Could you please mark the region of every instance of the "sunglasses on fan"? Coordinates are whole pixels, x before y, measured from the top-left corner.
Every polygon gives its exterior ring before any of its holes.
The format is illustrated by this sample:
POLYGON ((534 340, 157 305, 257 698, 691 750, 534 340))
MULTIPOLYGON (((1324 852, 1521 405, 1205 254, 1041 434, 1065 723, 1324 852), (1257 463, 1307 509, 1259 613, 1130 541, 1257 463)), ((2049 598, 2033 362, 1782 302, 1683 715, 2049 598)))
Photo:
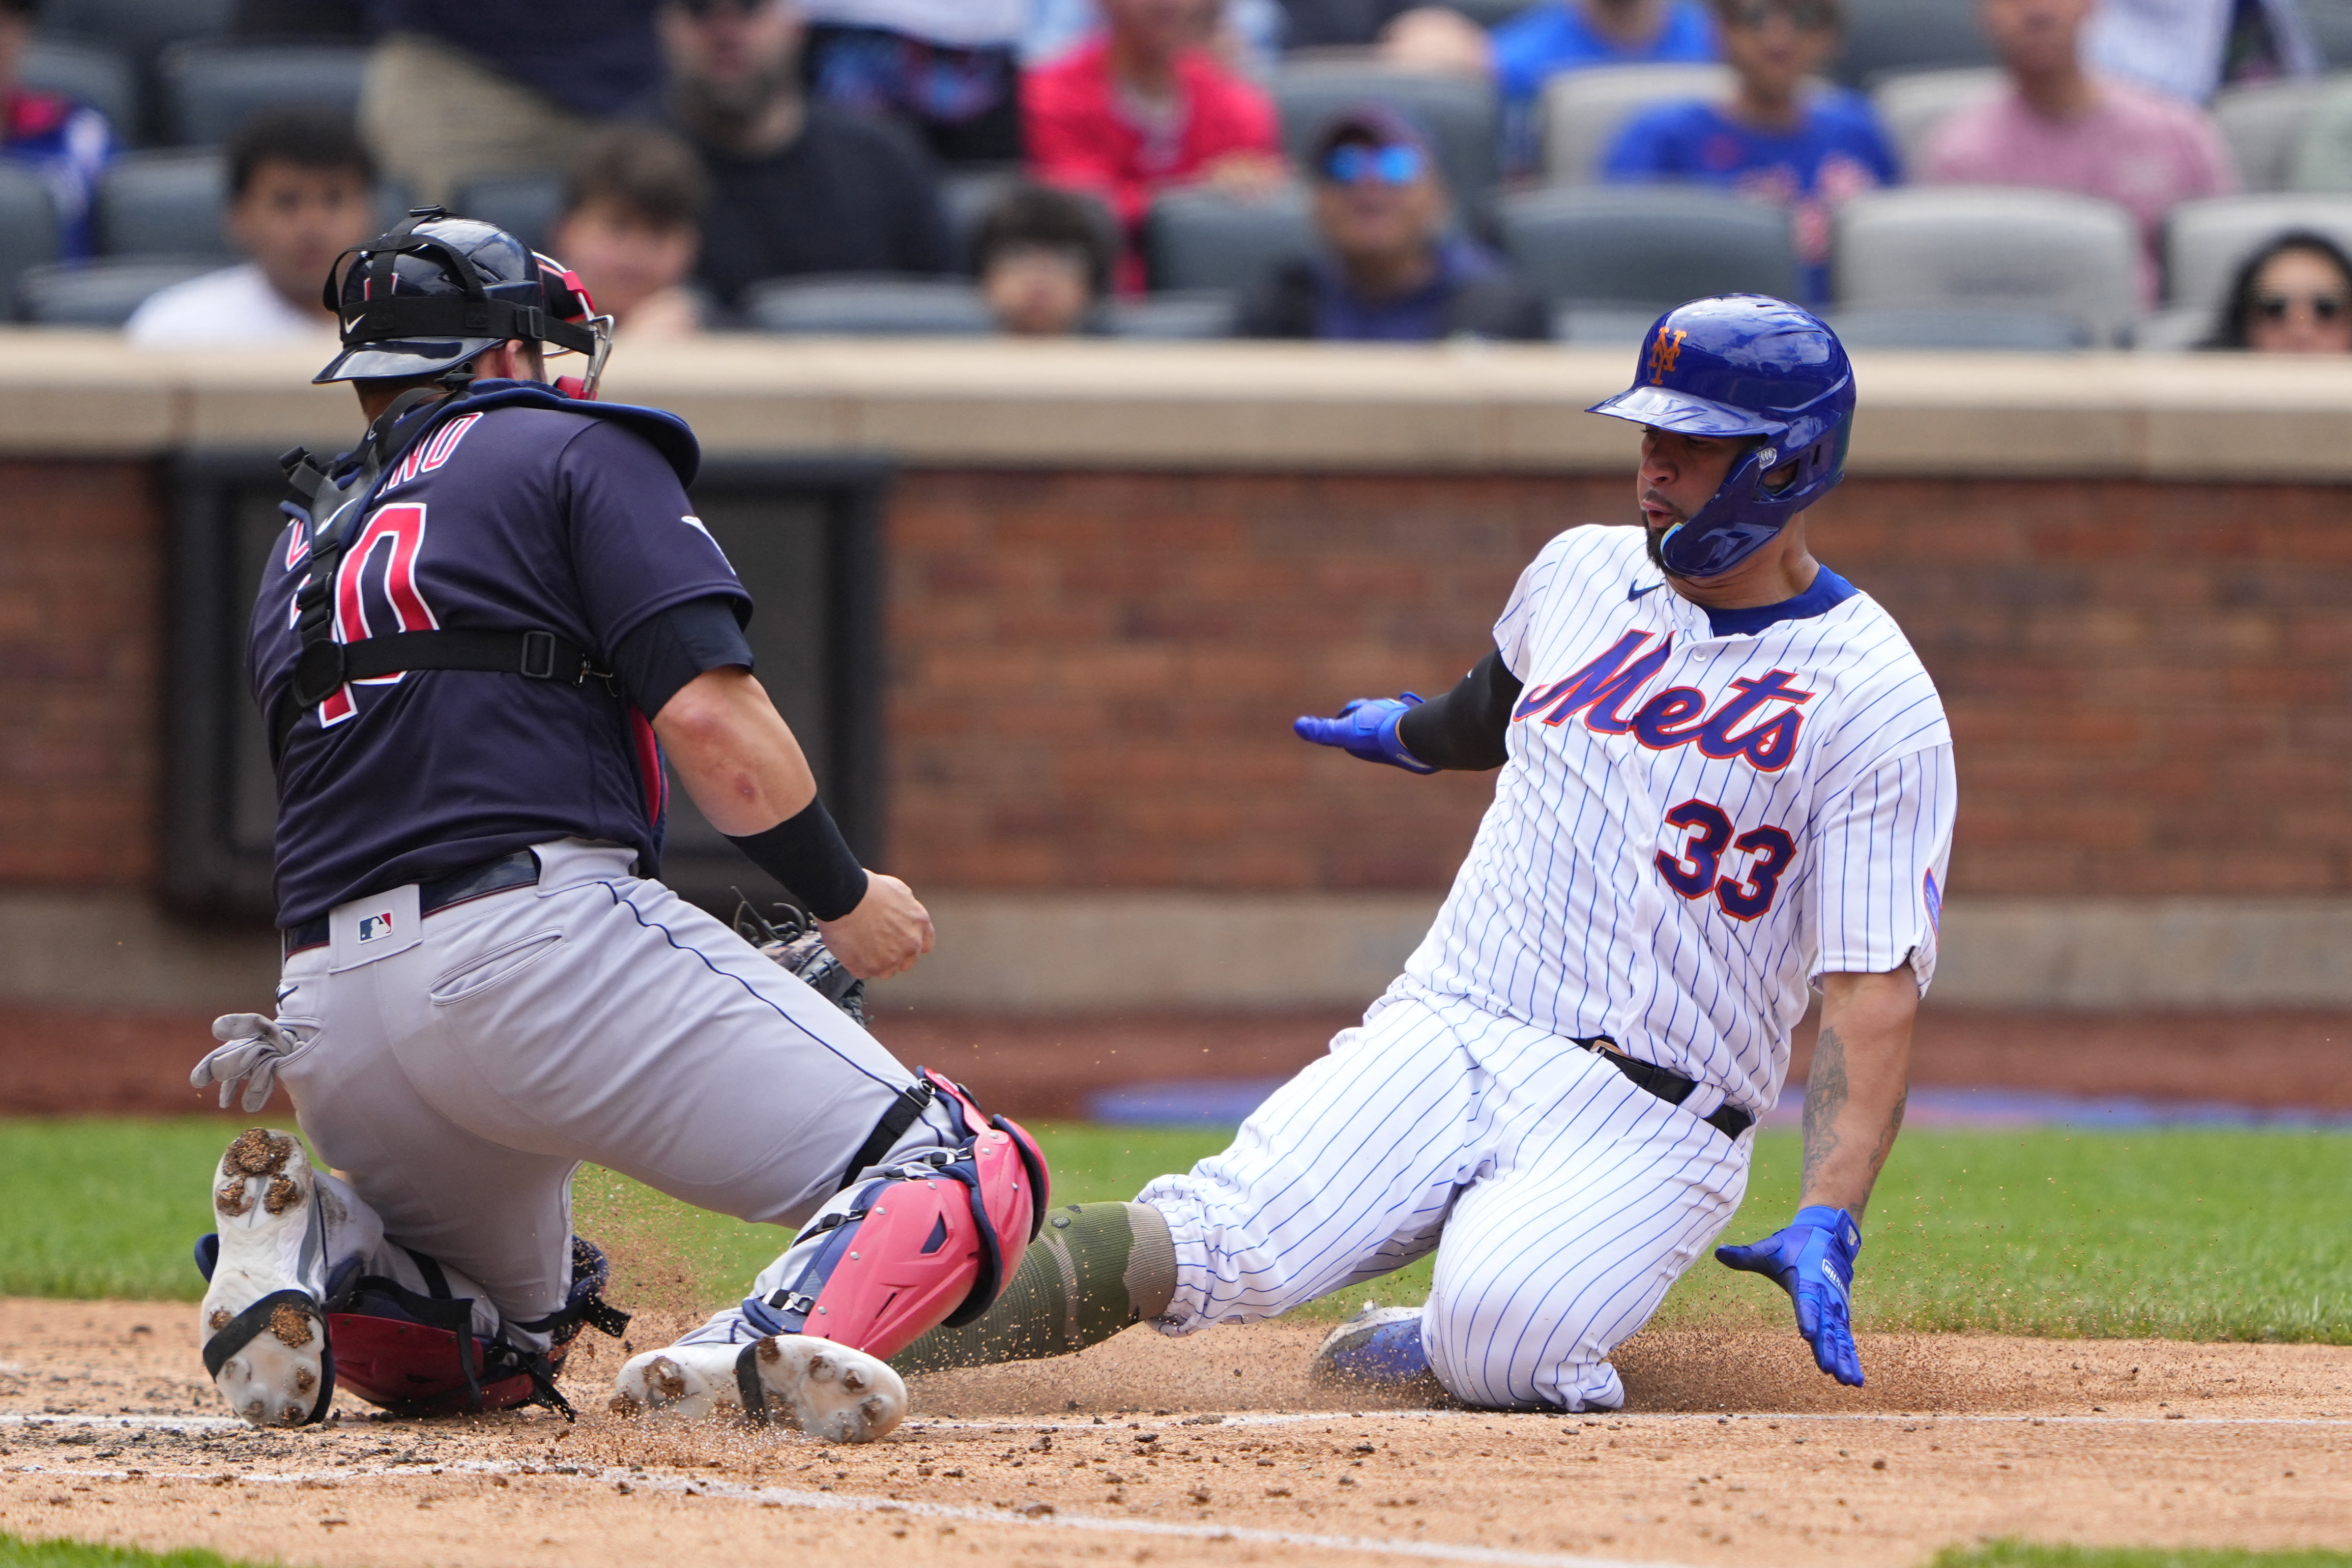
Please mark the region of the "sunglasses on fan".
POLYGON ((1400 143, 1376 147, 1349 142, 1334 149, 1324 161, 1323 173, 1333 182, 1352 184, 1368 179, 1392 185, 1406 185, 1419 179, 1427 166, 1427 157, 1420 148, 1400 143))

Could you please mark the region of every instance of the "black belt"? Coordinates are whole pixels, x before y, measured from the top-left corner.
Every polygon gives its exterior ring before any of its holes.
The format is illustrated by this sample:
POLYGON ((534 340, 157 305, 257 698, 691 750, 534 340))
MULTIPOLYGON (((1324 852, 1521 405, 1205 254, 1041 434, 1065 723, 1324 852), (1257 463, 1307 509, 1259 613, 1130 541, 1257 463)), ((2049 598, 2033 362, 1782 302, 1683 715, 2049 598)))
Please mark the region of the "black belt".
MULTIPOLYGON (((1669 1104, 1681 1105, 1697 1088, 1695 1080, 1625 1055, 1609 1037, 1576 1038, 1574 1043, 1602 1057, 1634 1084, 1669 1104)), ((1754 1122, 1753 1116, 1727 1103, 1702 1120, 1734 1141, 1754 1122)))
MULTIPOLYGON (((534 853, 522 848, 419 884, 419 913, 420 919, 463 901, 538 882, 540 868, 534 853)), ((281 931, 283 953, 289 957, 298 952, 330 944, 330 916, 322 915, 281 931)))

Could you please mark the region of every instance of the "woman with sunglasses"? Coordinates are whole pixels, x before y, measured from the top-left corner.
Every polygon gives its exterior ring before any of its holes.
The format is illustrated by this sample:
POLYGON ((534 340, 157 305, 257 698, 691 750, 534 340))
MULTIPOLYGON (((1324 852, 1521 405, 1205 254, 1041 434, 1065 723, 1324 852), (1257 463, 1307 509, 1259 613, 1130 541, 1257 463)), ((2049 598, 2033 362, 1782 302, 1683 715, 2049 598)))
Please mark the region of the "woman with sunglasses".
POLYGON ((2335 241, 2312 230, 2293 230, 2278 236, 2250 256, 2237 273, 2223 319, 2207 347, 2268 353, 2352 353, 2352 260, 2335 241))

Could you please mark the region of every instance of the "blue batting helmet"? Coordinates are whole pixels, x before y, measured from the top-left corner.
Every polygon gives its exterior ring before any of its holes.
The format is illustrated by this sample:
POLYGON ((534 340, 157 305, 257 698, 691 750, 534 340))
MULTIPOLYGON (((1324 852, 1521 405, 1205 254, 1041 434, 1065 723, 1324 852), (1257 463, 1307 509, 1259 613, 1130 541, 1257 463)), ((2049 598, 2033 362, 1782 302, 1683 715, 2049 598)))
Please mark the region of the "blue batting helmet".
POLYGON ((1710 500, 1661 540, 1658 552, 1668 570, 1680 576, 1701 579, 1731 570, 1778 533, 1787 521, 1840 483, 1850 439, 1856 395, 1851 364, 1833 331, 1817 317, 1780 300, 1757 295, 1727 295, 1689 301, 1661 317, 1644 336, 1633 388, 1595 405, 1589 411, 1689 436, 1753 439, 1753 443, 1710 500), (1766 484, 1768 475, 1792 463, 1798 471, 1777 489, 1766 484))

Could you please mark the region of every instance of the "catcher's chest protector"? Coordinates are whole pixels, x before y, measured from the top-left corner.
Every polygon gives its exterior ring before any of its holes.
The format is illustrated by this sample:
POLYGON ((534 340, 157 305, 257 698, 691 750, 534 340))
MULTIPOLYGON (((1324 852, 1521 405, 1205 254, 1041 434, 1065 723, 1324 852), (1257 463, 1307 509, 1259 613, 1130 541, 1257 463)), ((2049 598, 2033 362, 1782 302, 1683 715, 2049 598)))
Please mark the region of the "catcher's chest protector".
POLYGON ((777 1331, 825 1339, 887 1359, 940 1323, 960 1325, 981 1316, 994 1300, 1042 1224, 1049 1201, 1048 1177, 1042 1153, 1025 1131, 1003 1117, 985 1117, 965 1090, 938 1074, 923 1075, 948 1102, 960 1107, 971 1140, 953 1151, 936 1150, 863 1183, 849 1208, 821 1218, 804 1238, 823 1241, 794 1283, 764 1303, 780 1321, 777 1331))

